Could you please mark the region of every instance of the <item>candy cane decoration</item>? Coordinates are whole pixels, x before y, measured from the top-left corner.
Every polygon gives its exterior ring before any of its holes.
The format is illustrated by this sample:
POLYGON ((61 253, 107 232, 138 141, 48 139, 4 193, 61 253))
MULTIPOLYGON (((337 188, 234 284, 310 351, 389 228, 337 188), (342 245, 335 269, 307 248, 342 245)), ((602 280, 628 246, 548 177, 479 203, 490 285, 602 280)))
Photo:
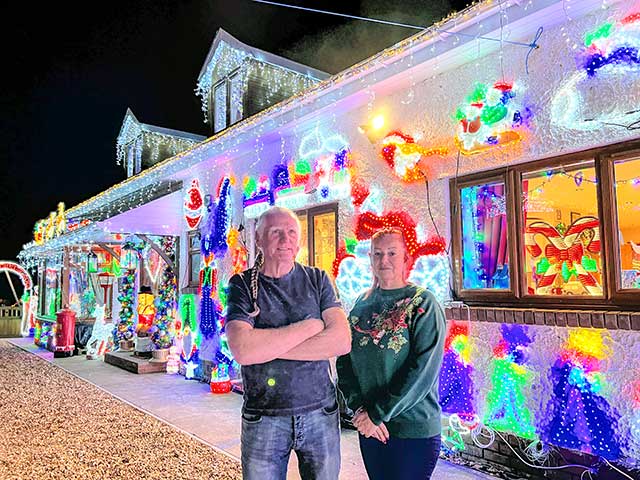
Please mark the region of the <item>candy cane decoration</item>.
POLYGON ((599 253, 601 248, 599 228, 599 219, 588 216, 577 220, 569 227, 564 236, 559 233, 557 229, 545 222, 534 222, 525 229, 525 246, 532 257, 536 258, 542 255, 543 251, 536 241, 535 236, 540 234, 549 241, 544 250, 544 256, 548 259, 550 266, 542 275, 537 287, 541 294, 550 294, 557 277, 562 271, 562 267, 565 262, 575 269, 578 279, 590 295, 597 296, 603 295, 603 290, 594 277, 582 266, 582 259, 585 253, 585 249, 580 239, 581 235, 586 231, 593 231, 593 237, 586 246, 586 251, 592 253, 599 253))

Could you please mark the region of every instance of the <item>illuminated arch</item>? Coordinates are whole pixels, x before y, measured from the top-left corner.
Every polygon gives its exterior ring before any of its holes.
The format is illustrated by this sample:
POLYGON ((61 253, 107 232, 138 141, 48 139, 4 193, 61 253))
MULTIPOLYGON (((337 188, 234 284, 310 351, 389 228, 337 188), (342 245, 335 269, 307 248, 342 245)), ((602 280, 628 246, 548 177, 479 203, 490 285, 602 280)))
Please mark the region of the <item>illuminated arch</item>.
MULTIPOLYGON (((29 294, 29 299, 31 298, 33 283, 31 278, 27 270, 17 263, 10 261, 0 261, 0 273, 7 272, 15 274, 19 277, 23 285, 24 291, 29 294)), ((21 332, 22 336, 28 336, 31 325, 30 326, 31 310, 31 301, 29 300, 23 305, 23 309, 21 327, 21 332)))

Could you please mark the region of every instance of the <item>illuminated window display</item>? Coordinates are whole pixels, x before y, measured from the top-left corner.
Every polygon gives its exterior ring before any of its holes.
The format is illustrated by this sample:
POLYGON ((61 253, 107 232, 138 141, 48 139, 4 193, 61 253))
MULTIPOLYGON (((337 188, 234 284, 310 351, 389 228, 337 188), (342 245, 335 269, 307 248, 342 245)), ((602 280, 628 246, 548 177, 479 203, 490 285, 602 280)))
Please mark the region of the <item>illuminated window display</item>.
POLYGON ((600 238, 600 221, 598 216, 597 181, 593 160, 570 165, 563 165, 552 169, 533 171, 522 176, 523 202, 525 233, 527 295, 579 295, 602 296, 602 268, 600 238))
POLYGON ((507 245, 507 222, 505 208, 505 187, 503 182, 497 182, 463 188, 460 192, 461 197, 462 213, 463 289, 509 289, 509 263, 507 245))
POLYGON ((44 302, 42 314, 48 317, 55 317, 56 312, 61 309, 61 287, 60 268, 48 261, 45 274, 45 289, 44 302))
POLYGON ((296 259, 300 263, 315 266, 331 273, 333 262, 336 257, 337 234, 336 221, 336 210, 320 207, 320 209, 314 209, 297 212, 301 226, 300 243, 301 247, 296 259))
POLYGON ((619 284, 622 289, 640 289, 640 158, 614 162, 614 175, 615 181, 614 186, 618 224, 620 275, 619 284))
POLYGON ((93 317, 96 304, 96 297, 94 288, 91 284, 88 262, 88 257, 86 252, 75 252, 71 254, 71 266, 69 274, 69 307, 76 312, 76 318, 88 318, 93 317))

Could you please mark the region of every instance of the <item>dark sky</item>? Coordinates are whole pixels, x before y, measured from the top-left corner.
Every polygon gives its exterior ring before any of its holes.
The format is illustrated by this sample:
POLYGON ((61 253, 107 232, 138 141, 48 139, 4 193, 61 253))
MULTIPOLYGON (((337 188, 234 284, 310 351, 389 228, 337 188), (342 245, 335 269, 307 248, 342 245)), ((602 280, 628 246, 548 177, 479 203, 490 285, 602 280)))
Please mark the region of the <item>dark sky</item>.
MULTIPOLYGON (((220 26, 245 43, 273 52, 333 73, 375 53, 415 31, 264 5, 245 0, 113 0, 109 2, 2 2, 2 86, 0 93, 0 259, 13 260, 23 244, 31 240, 34 222, 48 215, 60 201, 71 207, 123 179, 125 173, 115 162, 115 141, 128 106, 142 122, 206 135, 210 133, 203 122, 199 100, 194 93, 197 76, 217 30, 220 26), (321 44, 323 56, 314 55, 321 44)), ((284 3, 428 26, 451 11, 466 6, 464 1, 384 0, 338 1, 328 0, 280 0, 284 3)), ((7 281, 0 279, 0 298, 9 298, 7 281)))

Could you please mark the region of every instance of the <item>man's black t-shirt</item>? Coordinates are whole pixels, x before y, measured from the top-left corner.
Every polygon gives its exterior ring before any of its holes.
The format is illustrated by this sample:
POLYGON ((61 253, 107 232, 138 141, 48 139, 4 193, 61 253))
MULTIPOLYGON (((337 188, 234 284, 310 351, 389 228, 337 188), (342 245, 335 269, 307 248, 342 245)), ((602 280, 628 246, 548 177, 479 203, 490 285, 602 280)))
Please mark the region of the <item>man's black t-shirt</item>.
MULTIPOLYGON (((321 319, 323 310, 341 306, 326 273, 320 269, 296 264, 290 272, 281 278, 274 278, 259 274, 257 303, 261 313, 256 317, 250 317, 253 307, 250 291, 250 270, 236 275, 230 279, 227 309, 227 322, 244 321, 256 328, 278 328, 311 318, 321 319)), ((300 361, 276 359, 266 363, 242 366, 244 393, 243 413, 259 415, 300 415, 324 407, 331 406, 335 401, 335 388, 331 380, 328 361, 300 361)))

